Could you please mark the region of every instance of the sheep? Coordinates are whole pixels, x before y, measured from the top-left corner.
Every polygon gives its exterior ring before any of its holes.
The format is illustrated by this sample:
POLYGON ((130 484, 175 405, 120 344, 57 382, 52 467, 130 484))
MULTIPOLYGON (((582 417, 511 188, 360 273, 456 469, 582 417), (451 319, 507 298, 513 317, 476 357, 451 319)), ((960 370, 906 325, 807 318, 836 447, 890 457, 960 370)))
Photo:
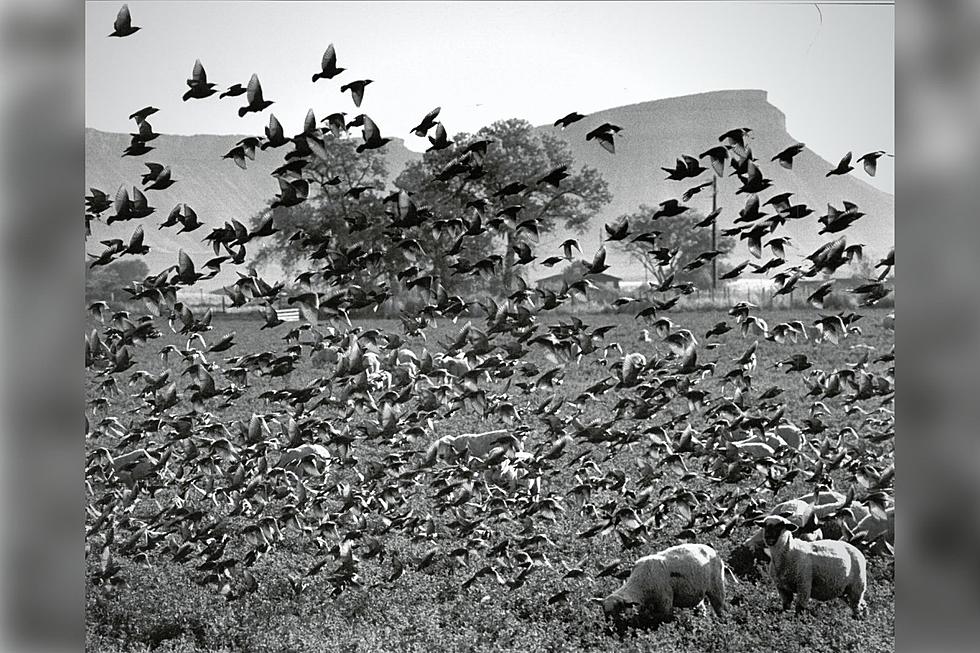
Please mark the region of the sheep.
POLYGON ((698 606, 707 598, 716 616, 723 621, 726 608, 724 572, 730 573, 720 556, 712 547, 702 544, 681 544, 641 558, 635 564, 630 576, 621 587, 602 600, 602 607, 606 618, 620 621, 629 607, 647 608, 646 612, 656 624, 670 619, 675 608, 686 608, 698 606))
POLYGON ((807 439, 798 427, 788 422, 782 422, 772 431, 767 432, 757 431, 747 434, 743 431, 736 432, 728 442, 728 457, 735 458, 740 453, 747 453, 752 457, 756 459, 772 456, 784 450, 789 450, 802 454, 805 446, 814 452, 819 453, 807 439))
MULTIPOLYGON (((858 519, 860 512, 856 511, 853 517, 856 522, 853 526, 846 524, 850 535, 849 539, 866 549, 869 553, 880 554, 893 552, 895 539, 895 523, 894 506, 888 506, 883 517, 865 508, 863 510, 864 514, 858 519)), ((855 504, 855 508, 861 504, 855 504)))
POLYGON ((481 458, 486 458, 494 448, 501 446, 518 451, 523 451, 523 442, 504 428, 475 434, 446 435, 439 438, 430 445, 426 453, 425 459, 427 464, 432 464, 439 456, 451 463, 455 463, 461 458, 467 456, 481 458))
POLYGON ((139 448, 111 458, 113 469, 117 478, 128 487, 132 488, 137 482, 150 476, 158 464, 160 460, 144 448, 139 448))
POLYGON ((796 613, 802 615, 810 598, 822 601, 844 598, 848 601, 854 617, 859 618, 864 606, 864 595, 867 583, 866 559, 858 549, 849 543, 835 540, 799 541, 792 536, 797 526, 780 515, 770 515, 763 523, 764 538, 770 558, 769 573, 782 600, 782 610, 787 610, 796 596, 796 613))
MULTIPOLYGON (((800 497, 782 502, 771 509, 768 514, 781 516, 787 519, 797 527, 797 535, 800 539, 813 540, 823 537, 820 526, 824 518, 837 510, 847 500, 841 493, 831 490, 823 490, 816 493, 809 493, 800 497)), ((758 561, 767 561, 763 534, 761 530, 757 530, 754 534, 733 550, 729 562, 738 574, 743 575, 748 574, 758 561)))

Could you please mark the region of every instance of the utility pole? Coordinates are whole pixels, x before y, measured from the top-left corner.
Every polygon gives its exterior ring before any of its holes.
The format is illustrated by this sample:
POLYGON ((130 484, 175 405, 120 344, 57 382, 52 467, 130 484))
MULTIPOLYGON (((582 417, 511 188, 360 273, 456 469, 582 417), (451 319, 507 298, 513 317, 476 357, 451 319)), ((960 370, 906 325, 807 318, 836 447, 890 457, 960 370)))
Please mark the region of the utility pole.
MULTIPOLYGON (((712 175, 712 214, 717 208, 717 175, 712 175)), ((712 258, 712 296, 714 299, 714 292, 717 286, 717 256, 712 258)), ((716 241, 717 229, 717 216, 712 222, 712 251, 717 251, 716 241)))

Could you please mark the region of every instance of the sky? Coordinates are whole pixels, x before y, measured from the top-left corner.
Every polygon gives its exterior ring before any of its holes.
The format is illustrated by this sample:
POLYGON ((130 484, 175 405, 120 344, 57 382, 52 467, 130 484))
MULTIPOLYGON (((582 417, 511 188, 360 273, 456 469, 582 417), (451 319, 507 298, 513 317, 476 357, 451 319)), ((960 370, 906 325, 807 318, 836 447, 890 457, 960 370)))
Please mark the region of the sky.
MULTIPOLYGON (((412 2, 128 2, 137 33, 123 39, 107 38, 121 2, 86 3, 86 126, 106 131, 133 132, 129 114, 149 104, 162 110, 149 120, 157 132, 176 134, 262 134, 271 110, 289 134, 300 132, 308 108, 321 118, 335 111, 370 114, 384 135, 403 137, 411 150, 422 151, 429 143, 408 133, 424 114, 438 105, 448 133, 473 132, 495 120, 518 117, 537 125, 551 123, 572 110, 585 113, 641 102, 715 90, 745 88, 768 90, 770 102, 785 113, 789 133, 832 163, 846 152, 894 151, 894 5, 873 3, 605 2, 412 2), (180 101, 196 58, 201 59, 210 80, 223 89, 258 73, 266 99, 276 103, 263 113, 237 117, 245 97, 180 101), (339 65, 349 70, 332 80, 310 81, 328 44, 334 43, 339 65), (343 82, 370 78, 360 110, 339 89, 343 82)), ((884 164, 868 183, 893 194, 894 167, 884 164)))

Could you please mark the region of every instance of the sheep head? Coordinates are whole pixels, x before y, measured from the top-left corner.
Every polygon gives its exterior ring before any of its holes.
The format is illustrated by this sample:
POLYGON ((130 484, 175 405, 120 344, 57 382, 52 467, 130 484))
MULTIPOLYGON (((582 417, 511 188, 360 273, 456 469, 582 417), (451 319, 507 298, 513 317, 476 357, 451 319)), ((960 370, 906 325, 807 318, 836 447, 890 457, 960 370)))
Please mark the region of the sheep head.
POLYGON ((779 515, 771 515, 764 520, 763 525, 763 532, 765 544, 770 547, 774 545, 782 539, 784 533, 792 533, 797 530, 797 526, 786 518, 779 515))
POLYGON ((612 594, 601 601, 604 614, 607 619, 621 619, 627 617, 630 611, 640 605, 637 601, 626 598, 616 594, 612 594))

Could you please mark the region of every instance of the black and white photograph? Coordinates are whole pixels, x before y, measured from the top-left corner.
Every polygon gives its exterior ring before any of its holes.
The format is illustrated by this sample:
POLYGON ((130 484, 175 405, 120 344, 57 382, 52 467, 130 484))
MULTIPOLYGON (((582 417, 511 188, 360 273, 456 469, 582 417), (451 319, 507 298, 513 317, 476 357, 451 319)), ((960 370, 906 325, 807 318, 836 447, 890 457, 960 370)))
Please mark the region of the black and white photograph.
POLYGON ((895 5, 890 2, 143 2, 85 2, 84 37, 84 228, 84 650, 109 653, 483 651, 878 653, 895 651, 896 171, 895 102, 895 5))

